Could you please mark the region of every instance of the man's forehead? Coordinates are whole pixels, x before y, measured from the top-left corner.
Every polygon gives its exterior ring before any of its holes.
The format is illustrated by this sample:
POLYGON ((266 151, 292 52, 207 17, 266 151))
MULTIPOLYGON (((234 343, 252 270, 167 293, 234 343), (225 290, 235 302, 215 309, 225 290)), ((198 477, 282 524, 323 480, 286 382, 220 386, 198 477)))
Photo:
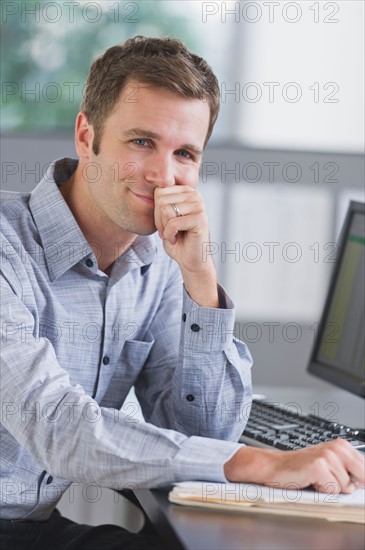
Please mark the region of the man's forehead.
POLYGON ((208 129, 210 114, 210 109, 208 103, 202 100, 184 96, 165 88, 130 79, 124 87, 115 110, 120 112, 120 132, 126 137, 149 137, 157 140, 163 138, 156 126, 162 120, 168 118, 163 123, 172 130, 175 123, 180 126, 180 131, 187 130, 185 140, 182 135, 182 142, 198 155, 202 154, 203 145, 200 138, 196 139, 206 127, 206 131, 202 138, 204 143, 208 129))

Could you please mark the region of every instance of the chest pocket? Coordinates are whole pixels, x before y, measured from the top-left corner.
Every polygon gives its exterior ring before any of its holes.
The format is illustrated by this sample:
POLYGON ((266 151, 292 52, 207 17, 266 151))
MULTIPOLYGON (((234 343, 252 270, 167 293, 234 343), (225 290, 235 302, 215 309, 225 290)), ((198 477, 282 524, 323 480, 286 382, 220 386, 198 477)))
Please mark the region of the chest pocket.
POLYGON ((135 340, 126 340, 123 347, 118 363, 109 384, 108 388, 103 397, 101 404, 102 406, 111 407, 119 409, 122 405, 129 391, 134 384, 139 374, 147 360, 151 350, 155 342, 151 333, 147 333, 145 341, 135 340))

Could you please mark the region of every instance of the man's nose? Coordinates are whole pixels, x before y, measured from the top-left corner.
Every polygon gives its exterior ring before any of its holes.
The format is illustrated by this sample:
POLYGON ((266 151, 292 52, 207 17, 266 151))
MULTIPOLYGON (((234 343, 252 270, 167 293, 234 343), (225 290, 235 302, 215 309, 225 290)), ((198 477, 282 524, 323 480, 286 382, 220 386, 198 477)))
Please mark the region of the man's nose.
POLYGON ((175 177, 173 163, 172 159, 165 155, 159 155, 158 157, 156 156, 150 160, 147 166, 145 166, 145 179, 149 182, 155 185, 155 187, 166 187, 171 186, 175 184, 175 177))

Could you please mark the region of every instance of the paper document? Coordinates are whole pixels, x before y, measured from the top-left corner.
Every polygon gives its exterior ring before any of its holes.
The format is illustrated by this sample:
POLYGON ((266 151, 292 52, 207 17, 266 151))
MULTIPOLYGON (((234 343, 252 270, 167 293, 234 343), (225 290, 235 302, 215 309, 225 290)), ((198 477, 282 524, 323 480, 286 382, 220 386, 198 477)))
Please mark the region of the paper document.
POLYGON ((336 487, 327 487, 331 493, 321 493, 307 489, 301 489, 294 483, 289 483, 283 488, 277 488, 254 484, 240 483, 182 482, 176 484, 169 494, 169 500, 177 504, 233 510, 240 510, 246 512, 259 512, 275 514, 322 518, 331 521, 343 521, 357 523, 365 523, 365 488, 360 488, 351 494, 335 494, 336 487))

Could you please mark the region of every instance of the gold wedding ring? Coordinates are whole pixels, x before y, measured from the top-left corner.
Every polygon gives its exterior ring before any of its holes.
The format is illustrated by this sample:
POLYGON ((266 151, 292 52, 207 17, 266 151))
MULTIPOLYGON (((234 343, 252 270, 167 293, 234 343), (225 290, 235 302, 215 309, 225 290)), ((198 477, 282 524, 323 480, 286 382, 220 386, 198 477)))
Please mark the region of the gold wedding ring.
POLYGON ((175 203, 170 203, 177 217, 180 217, 181 215, 181 213, 178 207, 175 203))

